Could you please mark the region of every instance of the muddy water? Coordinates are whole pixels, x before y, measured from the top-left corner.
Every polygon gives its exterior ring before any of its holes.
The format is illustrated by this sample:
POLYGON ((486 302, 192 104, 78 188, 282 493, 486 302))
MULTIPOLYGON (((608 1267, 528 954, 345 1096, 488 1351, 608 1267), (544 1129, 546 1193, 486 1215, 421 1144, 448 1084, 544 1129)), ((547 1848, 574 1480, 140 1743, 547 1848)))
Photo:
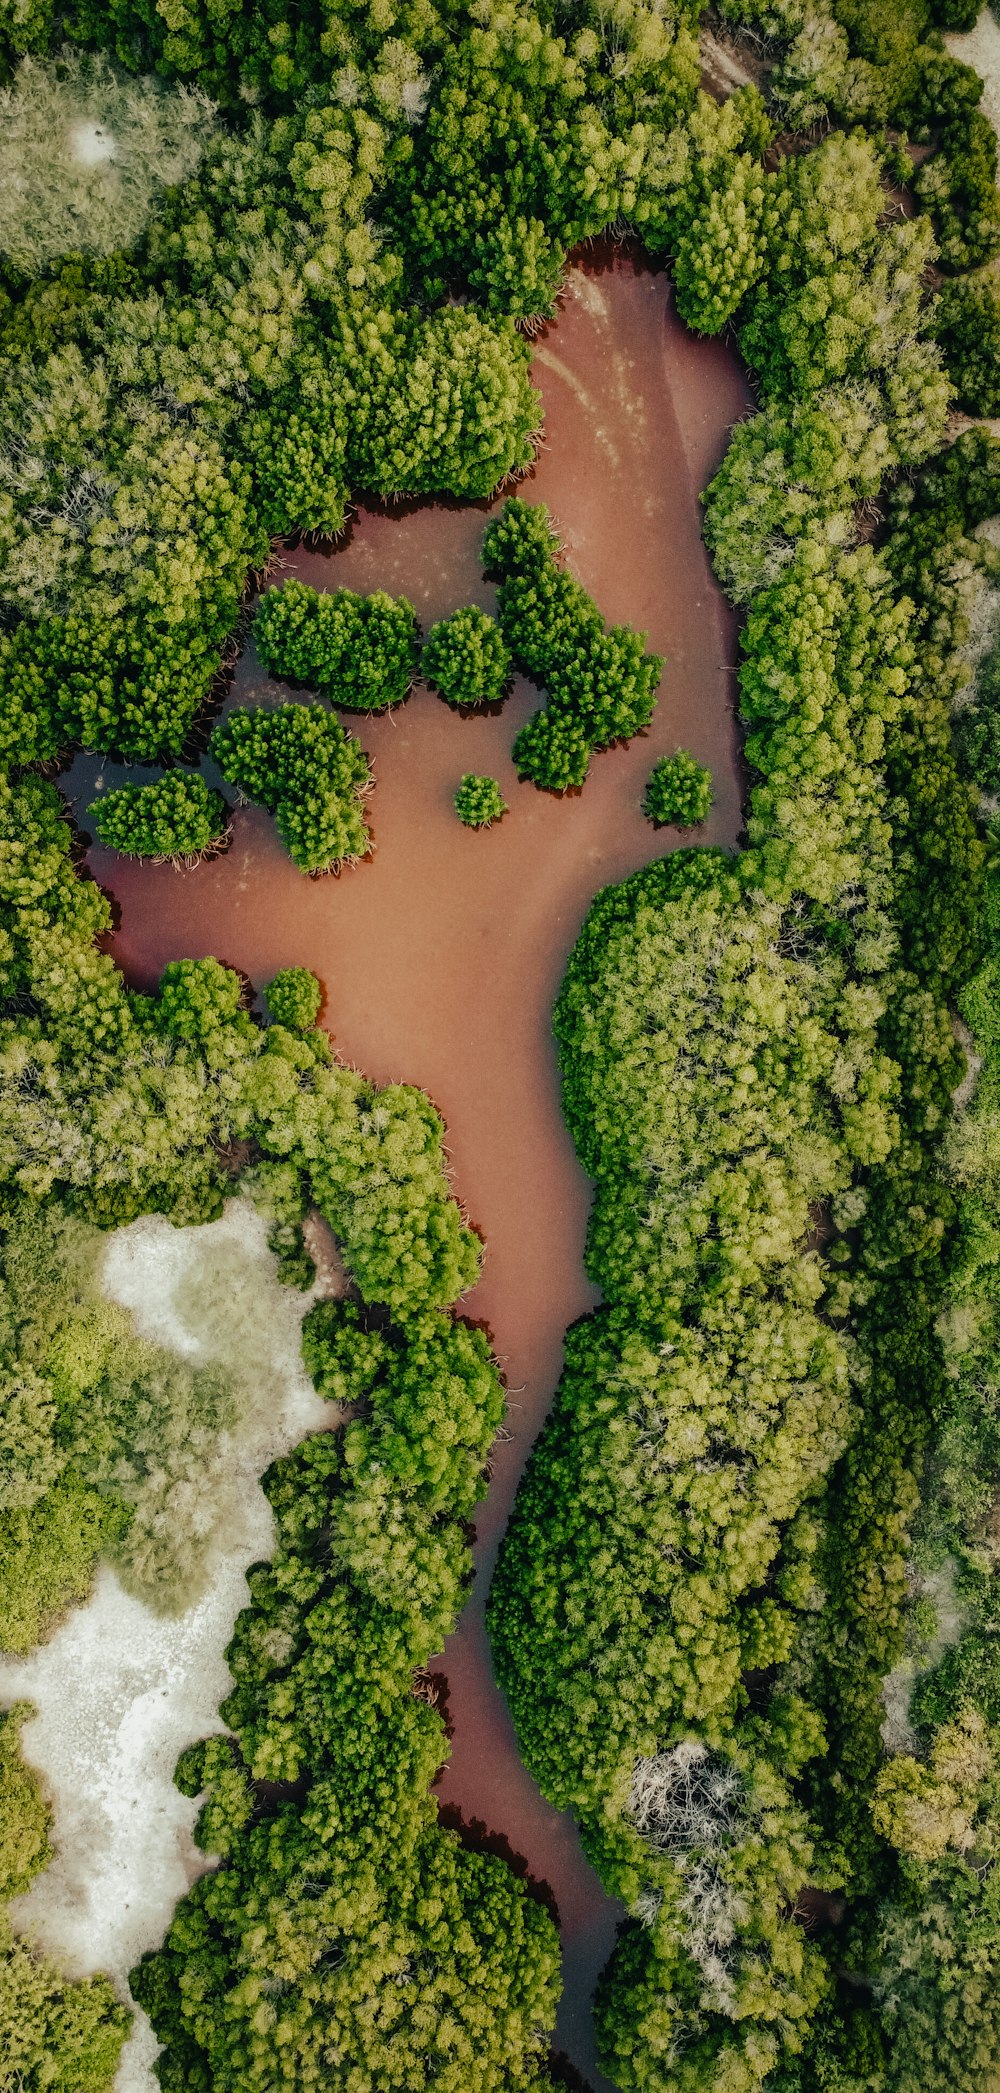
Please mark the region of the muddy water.
MULTIPOLYGON (((505 1840, 556 1896, 562 1929, 566 1984, 556 2041, 596 2086, 589 2008, 593 1982, 611 1947, 618 1915, 583 1858, 573 1825, 546 1804, 521 1764, 508 1714, 493 1682, 482 1614, 493 1563, 528 1450, 543 1421, 559 1374, 564 1327, 596 1301, 581 1263, 590 1193, 561 1117, 550 1014, 569 951, 594 892, 677 842, 674 832, 655 833, 638 811, 644 781, 656 756, 684 745, 712 767, 717 802, 700 838, 734 845, 740 828, 741 783, 733 709, 734 630, 700 544, 698 494, 722 455, 729 426, 751 403, 743 378, 726 348, 688 338, 672 311, 665 278, 615 253, 573 270, 560 317, 536 343, 534 375, 545 403, 545 443, 523 495, 548 502, 573 567, 609 619, 632 621, 668 661, 649 734, 594 759, 582 796, 559 801, 517 781, 508 755, 515 730, 539 699, 521 685, 499 716, 464 721, 420 688, 396 714, 357 724, 378 781, 370 806, 376 842, 373 859, 338 879, 304 880, 278 848, 270 820, 259 810, 239 811, 229 856, 192 872, 128 865, 95 847, 89 865, 121 905, 114 950, 131 983, 150 986, 170 958, 214 954, 263 984, 277 968, 297 963, 314 969, 326 984, 326 1018, 342 1055, 376 1080, 405 1079, 425 1087, 445 1115, 455 1185, 487 1244, 483 1277, 464 1306, 489 1324, 511 1393, 510 1438, 497 1446, 489 1496, 477 1519, 476 1589, 438 1668, 447 1674, 453 1748, 440 1788, 442 1802, 505 1840), (451 807, 463 771, 495 774, 511 810, 490 832, 464 831, 451 807)), ((361 507, 341 550, 288 555, 289 568, 320 587, 383 588, 409 596, 425 625, 463 601, 492 602, 477 562, 486 506, 361 507)), ((249 651, 238 667, 234 698, 276 694, 249 651)), ((94 759, 81 759, 66 782, 82 815, 99 772, 94 759)), ((107 784, 126 774, 104 765, 107 784)))

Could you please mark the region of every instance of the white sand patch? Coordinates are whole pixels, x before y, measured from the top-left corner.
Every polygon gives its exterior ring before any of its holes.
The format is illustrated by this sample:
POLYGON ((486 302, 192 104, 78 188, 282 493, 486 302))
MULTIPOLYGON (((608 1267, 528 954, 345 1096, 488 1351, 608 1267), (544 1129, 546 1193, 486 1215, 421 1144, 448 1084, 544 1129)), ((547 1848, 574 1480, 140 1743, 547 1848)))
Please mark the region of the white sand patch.
POLYGON ((90 168, 115 159, 118 150, 116 141, 108 130, 96 122, 81 122, 71 127, 69 133, 70 152, 74 160, 83 167, 90 168))
POLYGON ((985 83, 981 108, 1000 138, 1000 26, 988 8, 984 8, 974 28, 965 34, 946 32, 942 41, 955 58, 975 68, 985 83))
MULTIPOLYGON (((30 1699, 39 1711, 22 1732, 25 1756, 41 1775, 53 1806, 55 1858, 10 1913, 74 1977, 106 1970, 126 1998, 128 1971, 140 1954, 161 1941, 178 1898, 210 1863, 190 1836, 199 1805, 180 1796, 171 1777, 185 1746, 223 1728, 217 1712, 232 1683, 223 1655, 237 1615, 247 1601, 246 1568, 272 1551, 272 1518, 258 1479, 273 1458, 337 1419, 336 1407, 320 1402, 301 1364, 299 1325, 318 1293, 340 1290, 329 1276, 306 1295, 281 1285, 266 1239, 268 1222, 247 1201, 233 1199, 218 1223, 178 1231, 161 1217, 146 1217, 110 1237, 103 1265, 104 1290, 132 1313, 142 1334, 194 1360, 223 1362, 234 1370, 251 1400, 247 1433, 232 1449, 241 1517, 207 1594, 178 1619, 163 1618, 124 1591, 111 1568, 102 1568, 90 1603, 72 1612, 48 1644, 27 1658, 0 1661, 0 1700, 30 1699)), ((157 2093, 151 2068, 157 2046, 145 2016, 139 2014, 116 2081, 117 2093, 157 2093)))
POLYGON ((918 1751, 920 1744, 909 1718, 913 1691, 918 1679, 936 1666, 947 1650, 957 1644, 964 1630, 966 1613, 957 1591, 957 1563, 950 1555, 938 1569, 925 1573, 912 1571, 912 1593, 931 1600, 935 1608, 935 1630, 918 1655, 905 1657, 884 1679, 882 1693, 886 1713, 880 1733, 887 1751, 894 1754, 918 1751))

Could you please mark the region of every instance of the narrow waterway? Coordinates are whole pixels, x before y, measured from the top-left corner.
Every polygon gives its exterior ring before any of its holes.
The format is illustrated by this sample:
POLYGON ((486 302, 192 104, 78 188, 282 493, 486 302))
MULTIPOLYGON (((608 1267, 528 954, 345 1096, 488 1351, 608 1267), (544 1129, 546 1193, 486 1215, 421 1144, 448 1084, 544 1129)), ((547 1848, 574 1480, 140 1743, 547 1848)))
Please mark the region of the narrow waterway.
MULTIPOLYGON (((546 1804, 521 1764, 507 1711, 494 1682, 482 1616, 492 1568, 527 1454, 552 1401, 566 1326, 596 1301, 582 1265, 589 1192, 562 1120, 550 1014, 568 954, 594 893, 678 841, 673 831, 657 835, 639 813, 642 788, 655 757, 684 745, 712 768, 716 804, 699 838, 735 845, 740 827, 741 780, 734 715, 734 621, 713 582, 700 537, 699 494, 721 457, 730 425, 752 404, 744 378, 728 348, 688 337, 672 310, 667 278, 612 250, 573 268, 560 317, 536 342, 534 375, 545 400, 545 444, 522 495, 547 502, 573 567, 609 620, 634 623, 667 658, 657 711, 647 736, 595 758, 581 796, 558 800, 518 783, 508 754, 515 731, 539 698, 521 685, 499 716, 464 721, 421 688, 393 715, 354 723, 374 762, 373 859, 338 879, 306 880, 294 870, 260 809, 238 811, 230 854, 191 873, 125 863, 94 847, 88 864, 121 905, 113 950, 133 985, 151 986, 169 959, 215 954, 262 985, 280 966, 307 965, 325 982, 327 1022, 341 1055, 378 1081, 405 1079, 425 1087, 445 1117, 455 1188, 487 1243, 483 1277, 463 1307, 488 1325, 510 1389, 510 1436, 496 1447, 490 1491, 477 1520, 475 1591, 436 1669, 447 1675, 453 1753, 439 1786, 442 1804, 508 1845, 554 1894, 562 1928, 565 1986, 556 2043, 597 2088, 589 2002, 620 1916, 584 1860, 573 1825, 546 1804), (466 832, 452 812, 453 791, 466 770, 496 775, 511 810, 490 832, 466 832)), ((478 563, 486 506, 362 506, 338 551, 288 554, 288 568, 319 587, 384 588, 410 597, 424 626, 462 602, 492 603, 478 563)), ((99 779, 111 785, 128 773, 83 757, 63 781, 81 822, 99 779)), ((230 702, 281 694, 248 652, 238 666, 230 702)))

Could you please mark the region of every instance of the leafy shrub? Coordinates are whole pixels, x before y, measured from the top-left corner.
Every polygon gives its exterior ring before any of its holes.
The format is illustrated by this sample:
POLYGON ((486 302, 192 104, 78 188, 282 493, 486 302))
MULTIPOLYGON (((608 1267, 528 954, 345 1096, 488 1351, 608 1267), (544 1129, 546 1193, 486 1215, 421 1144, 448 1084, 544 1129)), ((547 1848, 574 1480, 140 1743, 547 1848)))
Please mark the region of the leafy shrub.
POLYGON ((170 770, 164 777, 144 785, 128 784, 108 791, 88 809, 99 842, 122 855, 163 859, 199 857, 222 839, 228 814, 221 796, 207 786, 199 774, 170 770))
POLYGON ((500 583, 497 618, 518 669, 546 688, 549 703, 519 730, 513 752, 519 775, 548 790, 564 790, 584 783, 591 752, 637 733, 651 718, 663 660, 644 652, 644 636, 624 626, 608 630, 590 596, 557 562, 558 544, 545 507, 511 499, 483 535, 483 561, 486 574, 500 583))
POLYGON ((269 1010, 273 1021, 293 1031, 308 1031, 315 1024, 323 998, 323 990, 315 975, 302 967, 291 967, 279 971, 267 985, 266 993, 269 1010))
POLYGON ((417 623, 412 607, 403 599, 393 599, 380 591, 364 597, 343 589, 323 594, 292 578, 279 589, 269 590, 262 599, 254 620, 254 640, 263 663, 272 675, 308 685, 329 702, 346 709, 375 712, 403 701, 409 692, 417 664, 417 623))
POLYGON ((488 497, 508 476, 529 466, 540 421, 540 401, 530 382, 530 349, 509 320, 489 319, 472 307, 449 307, 423 320, 399 316, 392 332, 369 325, 345 343, 351 375, 347 470, 352 485, 383 494, 428 495, 450 493, 473 499, 488 497))
POLYGON ((420 658, 420 675, 450 706, 491 705, 504 700, 509 688, 512 662, 501 632, 495 621, 475 605, 461 608, 431 627, 425 639, 420 658))
POLYGON ((334 869, 365 856, 371 846, 361 803, 370 783, 369 765, 360 745, 333 716, 316 706, 288 705, 276 708, 236 708, 214 728, 210 752, 228 781, 275 816, 279 835, 297 867, 309 873, 334 869))
POLYGON ((671 824, 683 828, 698 825, 706 819, 713 800, 710 772, 685 751, 678 750, 674 756, 660 758, 649 775, 643 800, 643 811, 656 825, 671 824))
POLYGON ((455 795, 455 807, 462 824, 472 828, 488 827, 495 820, 499 820, 507 810, 499 785, 494 778, 469 773, 464 776, 455 795))

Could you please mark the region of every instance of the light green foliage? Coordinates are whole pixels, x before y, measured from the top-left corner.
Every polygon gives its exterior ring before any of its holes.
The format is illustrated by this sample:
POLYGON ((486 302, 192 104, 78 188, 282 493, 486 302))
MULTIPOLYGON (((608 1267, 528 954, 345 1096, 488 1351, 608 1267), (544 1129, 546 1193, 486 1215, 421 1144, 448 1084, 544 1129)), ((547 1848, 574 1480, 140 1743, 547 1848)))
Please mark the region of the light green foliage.
POLYGON ((773 403, 735 428, 724 460, 706 493, 705 537, 719 577, 733 601, 746 602, 777 577, 794 555, 796 544, 805 536, 836 548, 854 541, 854 504, 875 495, 895 459, 874 385, 826 386, 806 402, 773 403))
POLYGON ((0 1369, 0 1513, 26 1511, 45 1495, 64 1468, 67 1456, 55 1439, 56 1410, 50 1385, 31 1368, 18 1362, 0 1369))
POLYGON ((242 1422, 241 1392, 224 1373, 193 1368, 137 1338, 126 1312, 103 1299, 97 1282, 101 1234, 52 1210, 17 1225, 8 1235, 4 1258, 5 1302, 18 1316, 5 1348, 4 1379, 36 1388, 31 1447, 4 1432, 3 1458, 22 1478, 4 1504, 4 1551, 20 1563, 26 1589, 49 1573, 52 1580, 43 1602, 49 1610, 80 1596, 79 1581, 98 1549, 112 1552, 126 1584, 155 1606, 174 1609, 202 1590, 235 1509, 222 1434, 233 1434, 242 1422), (90 1521, 90 1560, 85 1554, 87 1523, 63 1565, 37 1556, 38 1536, 60 1528, 59 1506, 72 1509, 74 1487, 109 1500, 110 1521, 90 1521))
POLYGON ((224 834, 228 812, 220 795, 209 788, 198 773, 170 771, 161 778, 143 785, 131 783, 108 791, 88 809, 99 842, 123 855, 157 860, 199 858, 220 842, 224 834))
POLYGON ((898 223, 881 228, 882 201, 877 158, 866 140, 834 133, 813 151, 786 160, 777 188, 767 236, 768 268, 746 302, 739 343, 769 397, 786 400, 812 394, 831 383, 869 381, 877 384, 889 439, 903 455, 926 456, 942 435, 949 394, 933 349, 917 340, 924 271, 934 246, 926 219, 898 223))
POLYGON ((496 622, 475 605, 461 608, 431 627, 423 643, 420 659, 420 676, 451 706, 495 705, 505 699, 510 686, 512 663, 502 632, 496 622))
POLYGON ((500 582, 497 619, 517 668, 545 687, 549 703, 519 730, 513 752, 519 775, 545 789, 562 790, 584 784, 591 752, 632 736, 650 721, 662 665, 661 658, 644 652, 645 635, 624 626, 608 629, 588 593, 558 562, 559 545, 544 506, 511 499, 485 532, 482 557, 487 576, 500 582))
POLYGON ((181 86, 169 92, 153 77, 134 79, 117 71, 101 53, 83 54, 67 49, 48 63, 24 57, 10 87, 0 92, 0 250, 26 275, 67 252, 82 250, 106 255, 131 246, 142 232, 159 196, 165 188, 184 182, 196 168, 212 129, 213 106, 199 90, 181 86))
POLYGON ((974 1708, 965 1708, 957 1719, 940 1727, 934 1735, 927 1765, 906 1753, 890 1759, 877 1779, 871 1810, 877 1828, 897 1850, 924 1864, 940 1860, 950 1849, 966 1855, 974 1848, 995 1848, 998 1827, 976 1822, 984 1786, 989 1781, 994 1807, 999 1800, 996 1762, 985 1720, 974 1708))
POLYGON ((677 309, 688 325, 705 334, 717 334, 734 313, 761 270, 763 258, 762 233, 774 181, 764 173, 759 157, 769 140, 771 128, 756 88, 743 88, 720 105, 702 92, 684 123, 649 146, 635 219, 652 247, 666 250, 672 257, 677 309))
POLYGON ((37 1955, 25 1940, 13 1937, 5 1919, 0 1914, 0 2087, 8 2093, 110 2093, 131 2019, 128 2009, 116 2002, 109 1981, 101 1976, 75 1983, 66 1982, 53 1963, 37 1955))
POLYGON ((22 1757, 20 1742, 21 1725, 35 1712, 27 1701, 0 1712, 0 1902, 24 1893, 33 1878, 52 1856, 49 1841, 50 1814, 37 1779, 22 1757))
POLYGON ((316 705, 290 705, 233 709, 213 730, 210 752, 229 782, 275 815, 278 833, 295 864, 304 872, 328 872, 366 856, 371 844, 363 813, 363 798, 371 782, 365 750, 337 719, 316 705))
POLYGON ((266 993, 269 1012, 274 1022, 296 1032, 306 1032, 315 1024, 323 998, 323 990, 317 977, 305 968, 289 967, 276 974, 267 985, 266 993))
POLYGON ((508 810, 498 783, 494 778, 470 773, 464 775, 455 796, 455 808, 462 823, 469 828, 488 827, 508 810))
POLYGON ((682 828, 696 826, 707 818, 713 799, 710 772, 685 751, 679 750, 671 757, 661 757, 654 766, 647 781, 643 802, 643 812, 656 824, 672 824, 682 828))
POLYGON ((394 599, 380 591, 364 597, 343 589, 323 594, 292 578, 280 588, 267 591, 254 619, 254 641, 263 663, 272 675, 309 686, 334 705, 356 711, 379 711, 404 700, 409 692, 417 664, 417 623, 412 607, 405 599, 394 599))

